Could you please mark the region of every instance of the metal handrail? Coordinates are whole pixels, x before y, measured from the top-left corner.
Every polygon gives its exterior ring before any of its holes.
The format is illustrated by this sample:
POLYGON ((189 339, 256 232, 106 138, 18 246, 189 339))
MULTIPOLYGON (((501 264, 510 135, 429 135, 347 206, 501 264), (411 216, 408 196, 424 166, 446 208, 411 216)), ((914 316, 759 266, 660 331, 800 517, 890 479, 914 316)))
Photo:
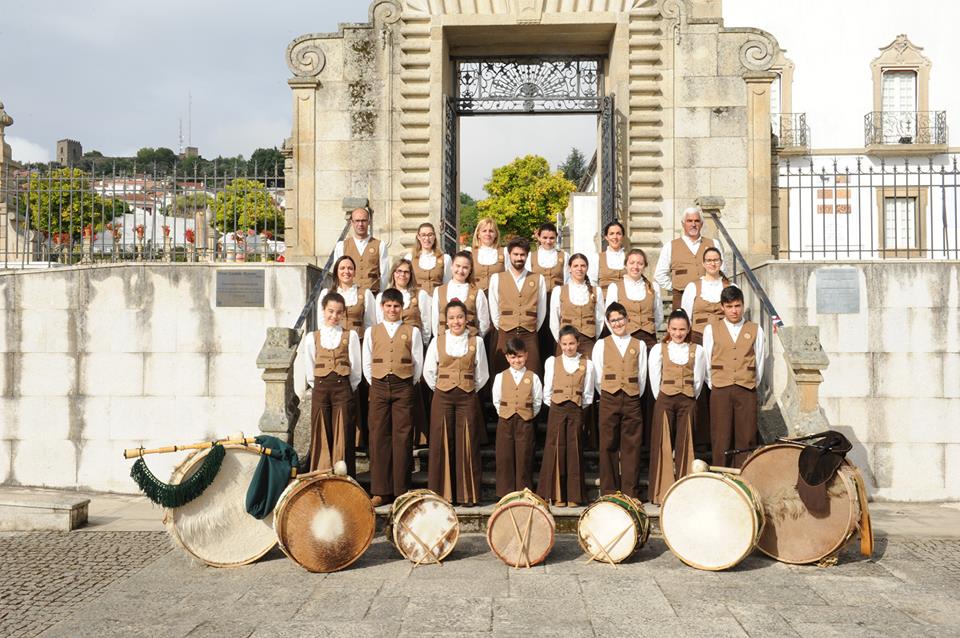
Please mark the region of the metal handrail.
MULTIPOLYGON (((313 288, 293 328, 294 330, 299 331, 305 322, 310 312, 314 309, 321 290, 325 287, 325 280, 333 264, 335 251, 332 250, 327 260, 321 271, 319 279, 313 288)), ((338 239, 338 243, 344 241, 351 225, 348 219, 338 239)))
POLYGON ((784 323, 777 312, 764 289, 729 233, 720 220, 718 214, 713 211, 703 211, 710 216, 733 255, 734 261, 734 274, 736 274, 738 263, 742 268, 743 274, 752 290, 759 300, 765 312, 769 315, 774 331, 784 326, 784 323))

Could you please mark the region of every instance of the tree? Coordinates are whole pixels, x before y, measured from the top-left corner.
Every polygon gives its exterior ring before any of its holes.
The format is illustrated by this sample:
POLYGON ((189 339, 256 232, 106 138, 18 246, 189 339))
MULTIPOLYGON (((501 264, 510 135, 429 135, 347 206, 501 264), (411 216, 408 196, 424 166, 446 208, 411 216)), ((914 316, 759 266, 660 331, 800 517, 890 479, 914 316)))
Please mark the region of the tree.
POLYGON ((584 155, 576 148, 572 148, 566 159, 558 168, 563 173, 564 177, 575 184, 579 184, 586 171, 586 161, 584 155))
POLYGON ((155 166, 158 173, 170 172, 176 164, 178 160, 177 156, 170 148, 160 147, 155 149, 148 147, 144 147, 139 150, 136 157, 138 170, 147 171, 152 170, 155 166))
POLYGON ((479 217, 490 216, 497 222, 502 237, 517 236, 531 239, 539 224, 548 221, 556 221, 558 214, 567 208, 570 193, 576 190, 575 184, 563 176, 559 171, 551 173, 548 161, 537 155, 527 155, 493 171, 491 179, 484 187, 489 196, 477 204, 479 217))
POLYGON ((478 215, 477 202, 468 194, 464 193, 460 193, 460 232, 468 236, 472 236, 478 220, 478 215))
POLYGON ((276 235, 282 235, 284 226, 283 212, 266 189, 263 183, 243 178, 236 178, 224 190, 218 193, 213 203, 214 219, 214 227, 223 233, 252 229, 257 232, 267 230, 276 235))
POLYGON ((284 168, 284 155, 275 147, 273 148, 258 148, 251 154, 249 162, 250 167, 250 171, 255 171, 256 176, 273 176, 275 172, 282 177, 284 168))
POLYGON ((167 215, 184 218, 192 218, 196 212, 204 210, 214 202, 213 197, 204 192, 188 192, 177 196, 172 204, 163 211, 167 215))
POLYGON ((49 234, 68 235, 76 239, 80 238, 85 227, 90 226, 97 232, 106 224, 129 210, 126 204, 119 200, 102 197, 93 191, 87 174, 77 168, 60 168, 43 175, 31 172, 27 185, 27 196, 21 199, 22 205, 21 214, 29 216, 31 228, 49 234))

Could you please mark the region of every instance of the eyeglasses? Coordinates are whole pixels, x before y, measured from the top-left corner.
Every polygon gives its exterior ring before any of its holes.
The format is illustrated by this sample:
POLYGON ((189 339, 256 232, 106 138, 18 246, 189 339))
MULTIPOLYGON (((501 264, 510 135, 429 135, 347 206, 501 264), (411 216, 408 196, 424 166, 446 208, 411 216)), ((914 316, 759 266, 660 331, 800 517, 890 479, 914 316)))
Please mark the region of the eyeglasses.
POLYGON ((407 270, 398 270, 393 274, 398 275, 405 275, 409 276, 411 275, 411 271, 407 270))
POLYGON ((611 325, 617 324, 621 324, 627 322, 627 318, 622 316, 615 318, 611 318, 608 320, 611 325))

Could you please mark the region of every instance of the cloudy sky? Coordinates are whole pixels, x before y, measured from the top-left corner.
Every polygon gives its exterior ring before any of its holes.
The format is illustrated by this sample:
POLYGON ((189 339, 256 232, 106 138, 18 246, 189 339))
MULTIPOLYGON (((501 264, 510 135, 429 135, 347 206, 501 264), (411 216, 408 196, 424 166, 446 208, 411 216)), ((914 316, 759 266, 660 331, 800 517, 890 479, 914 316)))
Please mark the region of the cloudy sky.
MULTIPOLYGON (((284 53, 288 41, 305 32, 335 32, 338 22, 366 21, 368 0, 281 0, 266 4, 249 0, 166 0, 159 2, 120 0, 35 0, 5 3, 0 22, 0 98, 16 122, 7 132, 17 160, 46 161, 53 155, 57 138, 78 138, 86 150, 96 149, 108 155, 130 155, 143 146, 178 147, 178 121, 182 116, 186 128, 188 93, 192 94, 192 142, 205 157, 248 155, 257 147, 279 146, 289 133, 291 107, 284 53)), ((948 111, 950 124, 960 118, 960 86, 954 80, 960 45, 954 29, 960 18, 960 4, 943 0, 914 0, 905 11, 903 0, 814 0, 803 5, 759 0, 723 0, 727 26, 755 26, 771 31, 797 65, 793 110, 806 112, 816 147, 862 146, 862 115, 871 109, 870 60, 899 33, 905 33, 933 59, 930 108, 948 111)), ((524 153, 540 153, 557 165, 575 145, 589 157, 595 147, 596 125, 594 117, 465 118, 462 128, 461 161, 463 190, 479 197, 492 168, 524 153)))

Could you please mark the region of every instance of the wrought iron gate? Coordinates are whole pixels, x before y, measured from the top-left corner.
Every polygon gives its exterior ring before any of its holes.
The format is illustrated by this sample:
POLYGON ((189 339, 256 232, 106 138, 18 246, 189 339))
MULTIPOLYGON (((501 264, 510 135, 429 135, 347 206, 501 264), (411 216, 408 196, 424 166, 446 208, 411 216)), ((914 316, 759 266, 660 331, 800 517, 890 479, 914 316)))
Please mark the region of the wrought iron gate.
POLYGON ((601 229, 616 218, 616 127, 614 103, 614 98, 612 94, 602 98, 600 121, 600 165, 601 229))
POLYGON ((447 96, 444 102, 444 127, 443 188, 441 204, 442 210, 442 216, 440 234, 441 246, 444 252, 452 256, 456 251, 458 246, 459 226, 459 199, 457 179, 458 173, 457 124, 457 111, 454 98, 447 96))

